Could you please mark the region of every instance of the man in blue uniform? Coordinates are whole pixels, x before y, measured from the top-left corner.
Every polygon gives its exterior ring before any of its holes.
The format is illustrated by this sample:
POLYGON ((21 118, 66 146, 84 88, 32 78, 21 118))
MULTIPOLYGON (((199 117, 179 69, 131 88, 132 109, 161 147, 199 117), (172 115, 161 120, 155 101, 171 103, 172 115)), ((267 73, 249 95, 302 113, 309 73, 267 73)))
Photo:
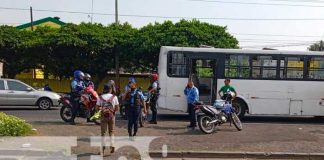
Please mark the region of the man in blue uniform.
POLYGON ((78 111, 80 107, 79 103, 81 95, 81 91, 83 91, 85 87, 85 85, 83 81, 84 75, 83 71, 77 70, 74 73, 74 80, 72 80, 71 85, 71 92, 72 110, 72 119, 71 124, 74 125, 75 125, 75 122, 74 122, 77 112, 78 111))
POLYGON ((197 119, 196 118, 196 114, 195 112, 193 103, 198 102, 199 100, 199 92, 197 88, 194 85, 193 81, 189 81, 184 91, 184 94, 187 96, 188 110, 189 115, 190 119, 190 126, 189 124, 188 128, 195 128, 196 126, 197 119))

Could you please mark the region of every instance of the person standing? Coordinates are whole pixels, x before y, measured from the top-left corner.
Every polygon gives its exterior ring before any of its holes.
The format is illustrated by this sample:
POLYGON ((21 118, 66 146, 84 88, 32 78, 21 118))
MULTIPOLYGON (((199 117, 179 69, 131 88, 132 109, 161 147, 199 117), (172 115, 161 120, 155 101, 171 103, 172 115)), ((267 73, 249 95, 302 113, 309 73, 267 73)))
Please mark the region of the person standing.
POLYGON ((105 137, 108 129, 108 133, 110 137, 110 153, 114 153, 115 151, 114 142, 114 138, 115 118, 115 112, 117 112, 119 108, 119 104, 117 96, 113 94, 113 86, 110 84, 105 84, 104 86, 103 95, 101 95, 99 100, 97 102, 97 106, 101 111, 102 115, 101 116, 101 152, 100 150, 101 155, 104 155, 105 149, 105 137))
POLYGON ((194 85, 193 81, 189 81, 184 91, 184 95, 185 94, 187 98, 188 110, 190 122, 190 125, 186 127, 190 128, 194 128, 193 129, 197 126, 196 122, 197 124, 196 114, 194 108, 194 103, 199 101, 199 92, 197 88, 194 85))
POLYGON ((228 97, 224 97, 227 95, 227 92, 232 92, 234 93, 234 97, 231 97, 234 99, 237 95, 237 93, 234 87, 230 85, 230 81, 232 81, 228 78, 226 78, 224 82, 225 85, 221 87, 221 88, 218 92, 218 93, 221 98, 222 99, 224 100, 228 97))
POLYGON ((128 102, 126 107, 126 111, 128 120, 128 130, 129 138, 132 140, 135 135, 136 137, 138 130, 138 122, 139 116, 141 113, 141 107, 143 104, 144 108, 144 113, 148 112, 146 110, 144 99, 142 92, 136 89, 136 83, 134 82, 130 82, 129 85, 129 89, 123 97, 123 100, 128 102))
POLYGON ((157 109, 156 107, 159 94, 159 88, 158 75, 155 73, 154 72, 151 76, 152 80, 151 78, 152 83, 148 89, 149 97, 148 95, 148 100, 152 113, 152 119, 148 122, 151 124, 157 124, 157 109))

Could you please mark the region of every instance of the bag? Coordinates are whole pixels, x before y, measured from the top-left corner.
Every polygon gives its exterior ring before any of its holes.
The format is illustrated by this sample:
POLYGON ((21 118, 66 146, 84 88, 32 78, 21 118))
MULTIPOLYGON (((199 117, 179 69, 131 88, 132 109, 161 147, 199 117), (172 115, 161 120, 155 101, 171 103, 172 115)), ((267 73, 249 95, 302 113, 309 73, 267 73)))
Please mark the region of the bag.
POLYGON ((100 98, 102 102, 101 107, 102 107, 101 111, 102 119, 104 120, 108 120, 112 119, 115 113, 114 107, 112 103, 112 102, 115 97, 114 94, 110 99, 106 101, 107 100, 104 100, 101 96, 100 98))
POLYGON ((90 119, 92 121, 97 120, 101 118, 102 111, 100 110, 94 114, 90 119))
POLYGON ((140 91, 136 90, 134 95, 132 96, 131 94, 133 93, 128 93, 127 97, 126 95, 126 100, 128 104, 128 106, 133 107, 143 106, 140 96, 139 92, 140 91), (134 98, 134 102, 132 105, 131 101, 133 97, 134 98))

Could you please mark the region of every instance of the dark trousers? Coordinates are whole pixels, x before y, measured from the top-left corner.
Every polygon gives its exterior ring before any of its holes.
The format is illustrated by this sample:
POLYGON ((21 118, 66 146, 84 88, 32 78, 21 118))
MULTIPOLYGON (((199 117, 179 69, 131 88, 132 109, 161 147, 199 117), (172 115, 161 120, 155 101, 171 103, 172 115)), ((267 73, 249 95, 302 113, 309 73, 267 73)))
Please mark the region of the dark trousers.
POLYGON ((79 105, 80 97, 75 96, 71 96, 72 110, 72 121, 73 123, 75 119, 78 112, 80 108, 80 103, 79 105))
POLYGON ((194 105, 190 104, 188 104, 188 109, 190 124, 190 126, 196 126, 197 119, 196 118, 196 114, 194 109, 194 105))
POLYGON ((127 115, 128 121, 128 130, 129 136, 131 136, 136 135, 136 134, 138 130, 138 122, 139 116, 141 109, 139 105, 138 107, 132 106, 134 107, 130 106, 126 108, 127 115), (133 131, 134 128, 134 133, 133 131))
POLYGON ((157 114, 156 101, 158 100, 152 100, 150 103, 150 108, 152 112, 152 117, 151 121, 156 122, 157 120, 157 114))

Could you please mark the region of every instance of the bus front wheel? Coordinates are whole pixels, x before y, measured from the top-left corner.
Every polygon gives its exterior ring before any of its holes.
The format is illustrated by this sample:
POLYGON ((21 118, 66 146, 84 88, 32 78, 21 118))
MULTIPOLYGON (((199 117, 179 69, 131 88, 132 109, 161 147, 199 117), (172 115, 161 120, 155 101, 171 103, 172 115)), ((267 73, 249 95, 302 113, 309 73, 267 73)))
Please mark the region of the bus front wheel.
POLYGON ((243 118, 246 112, 246 107, 245 103, 241 100, 239 99, 235 99, 237 100, 234 100, 232 104, 234 109, 235 109, 235 112, 240 119, 243 118))

